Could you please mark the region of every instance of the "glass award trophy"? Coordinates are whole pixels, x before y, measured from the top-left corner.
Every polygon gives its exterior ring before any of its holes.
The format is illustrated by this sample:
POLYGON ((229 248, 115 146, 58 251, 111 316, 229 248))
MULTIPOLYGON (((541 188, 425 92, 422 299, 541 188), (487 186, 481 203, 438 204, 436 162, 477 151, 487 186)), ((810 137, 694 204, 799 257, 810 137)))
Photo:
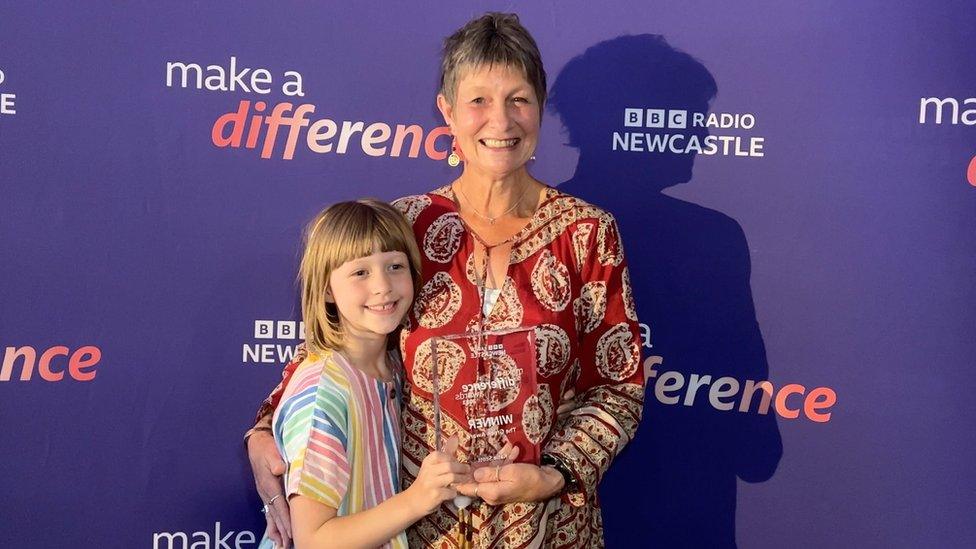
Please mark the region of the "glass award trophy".
POLYGON ((435 337, 431 344, 431 377, 436 447, 441 449, 442 429, 442 415, 446 415, 462 427, 470 437, 466 448, 469 462, 474 466, 494 460, 507 441, 520 448, 517 462, 539 464, 541 440, 547 435, 542 426, 548 424, 539 414, 536 373, 536 342, 534 328, 520 328, 510 330, 490 331, 435 337))

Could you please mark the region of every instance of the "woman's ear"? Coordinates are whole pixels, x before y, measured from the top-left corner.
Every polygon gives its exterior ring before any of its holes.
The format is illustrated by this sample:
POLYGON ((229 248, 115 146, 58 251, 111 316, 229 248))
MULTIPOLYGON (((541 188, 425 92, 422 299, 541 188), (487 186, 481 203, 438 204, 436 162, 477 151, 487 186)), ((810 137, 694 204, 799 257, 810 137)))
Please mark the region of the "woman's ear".
POLYGON ((446 125, 452 128, 452 134, 453 132, 453 107, 444 94, 438 94, 436 102, 437 106, 443 117, 446 125))
POLYGON ((334 304, 335 300, 330 287, 327 287, 325 293, 325 302, 334 304))

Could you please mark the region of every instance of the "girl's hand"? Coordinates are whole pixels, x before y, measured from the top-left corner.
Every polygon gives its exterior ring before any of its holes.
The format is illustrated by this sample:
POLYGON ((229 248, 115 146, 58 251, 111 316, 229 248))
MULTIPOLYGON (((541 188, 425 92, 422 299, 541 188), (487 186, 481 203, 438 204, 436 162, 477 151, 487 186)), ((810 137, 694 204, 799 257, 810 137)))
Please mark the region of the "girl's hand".
POLYGON ((417 477, 413 484, 403 493, 409 497, 410 504, 419 516, 424 516, 435 510, 442 502, 453 499, 457 494, 456 485, 462 483, 471 481, 470 466, 456 461, 455 457, 458 445, 458 437, 452 437, 445 440, 443 451, 430 453, 423 461, 417 477))

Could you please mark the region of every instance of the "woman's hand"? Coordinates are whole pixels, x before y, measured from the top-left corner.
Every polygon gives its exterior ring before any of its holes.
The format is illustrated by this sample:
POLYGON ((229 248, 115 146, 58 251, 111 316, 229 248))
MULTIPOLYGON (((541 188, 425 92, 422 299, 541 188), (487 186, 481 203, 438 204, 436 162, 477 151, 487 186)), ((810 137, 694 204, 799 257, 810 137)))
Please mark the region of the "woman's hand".
POLYGON ((273 500, 272 505, 268 507, 265 515, 267 522, 267 535, 279 547, 285 548, 289 547, 292 537, 292 532, 290 520, 289 504, 285 496, 281 477, 285 471, 285 465, 279 453, 271 433, 266 431, 256 431, 248 437, 247 444, 248 456, 254 477, 257 490, 261 499, 265 504, 273 500))
POLYGON ((572 411, 576 409, 579 405, 576 399, 575 389, 571 387, 562 395, 557 411, 557 418, 561 420, 572 411))
POLYGON ((443 502, 454 498, 457 494, 456 486, 461 483, 471 483, 470 465, 459 463, 455 458, 459 440, 455 437, 445 439, 443 451, 430 453, 423 461, 416 479, 405 491, 411 506, 419 516, 425 516, 434 510, 443 502))
MULTIPOLYGON (((518 448, 509 443, 500 451, 497 459, 485 465, 476 468, 473 475, 476 482, 458 485, 458 492, 469 497, 479 497, 490 505, 518 502, 544 501, 558 494, 563 488, 565 481, 560 473, 551 467, 541 467, 529 464, 515 464, 519 452, 518 448)), ((557 418, 561 420, 580 405, 576 399, 575 390, 571 387, 562 395, 557 411, 557 418)))
POLYGON ((474 473, 475 482, 458 486, 458 492, 473 497, 479 497, 490 505, 498 505, 516 502, 533 502, 547 500, 560 492, 565 482, 561 474, 553 468, 521 463, 511 463, 506 465, 487 466, 476 469, 474 473))

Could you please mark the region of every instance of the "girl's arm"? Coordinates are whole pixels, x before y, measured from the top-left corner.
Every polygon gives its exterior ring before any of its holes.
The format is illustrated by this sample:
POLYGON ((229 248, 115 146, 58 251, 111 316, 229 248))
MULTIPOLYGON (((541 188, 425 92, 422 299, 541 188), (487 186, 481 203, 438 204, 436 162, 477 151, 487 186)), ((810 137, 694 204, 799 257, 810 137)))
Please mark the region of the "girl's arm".
POLYGON ((416 481, 406 490, 384 501, 375 507, 346 516, 339 517, 335 508, 305 496, 297 495, 290 499, 294 538, 296 549, 315 547, 374 548, 387 542, 419 519, 435 509, 443 502, 458 495, 454 485, 471 480, 469 466, 454 460, 458 439, 452 438, 445 442, 445 451, 431 453, 424 459, 416 481))

